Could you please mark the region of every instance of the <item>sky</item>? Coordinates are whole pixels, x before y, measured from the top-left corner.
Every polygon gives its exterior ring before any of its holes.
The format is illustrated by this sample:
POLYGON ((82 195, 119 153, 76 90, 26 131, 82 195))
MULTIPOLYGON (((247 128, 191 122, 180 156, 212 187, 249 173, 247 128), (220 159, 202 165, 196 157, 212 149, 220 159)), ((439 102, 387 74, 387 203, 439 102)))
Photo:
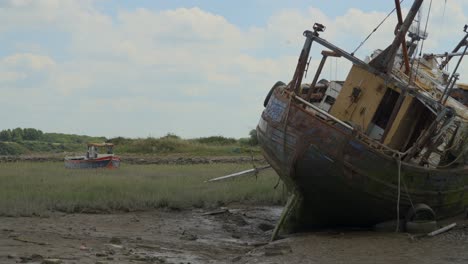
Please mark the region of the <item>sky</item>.
MULTIPOLYGON (((32 127, 43 131, 111 137, 159 137, 171 132, 186 138, 219 135, 238 138, 247 137, 250 130, 255 128, 263 108, 264 97, 276 81, 290 82, 304 39, 302 33, 317 21, 327 27, 321 36, 351 53, 394 7, 394 1, 302 0, 245 0, 231 1, 209 0, 119 0, 0 0, 0 129, 32 127)), ((468 0, 434 0, 429 10, 430 0, 426 0, 421 11, 421 26, 427 25, 429 37, 423 44, 423 53, 441 53, 451 50, 464 35, 463 27, 468 21, 468 0)), ((378 48, 382 49, 390 44, 397 19, 394 12, 355 54, 362 59, 378 48)), ((350 65, 345 60, 331 58, 325 67, 321 77, 331 80, 344 80, 350 65)), ((323 48, 314 43, 309 73, 304 82, 311 82, 323 48)), ((403 0, 402 6, 404 14, 411 7, 412 0, 403 0)), ((459 70, 462 82, 468 82, 462 74, 467 68, 464 63, 459 70)))

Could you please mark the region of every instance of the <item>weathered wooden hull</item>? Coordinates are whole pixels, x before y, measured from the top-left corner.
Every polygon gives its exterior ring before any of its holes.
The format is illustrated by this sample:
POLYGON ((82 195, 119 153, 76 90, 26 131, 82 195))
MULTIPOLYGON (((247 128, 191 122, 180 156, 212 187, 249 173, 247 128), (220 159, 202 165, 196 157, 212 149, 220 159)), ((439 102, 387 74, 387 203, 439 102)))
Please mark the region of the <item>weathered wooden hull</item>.
POLYGON ((301 206, 289 219, 290 227, 297 230, 305 227, 346 226, 364 227, 388 220, 396 220, 399 186, 401 195, 399 205, 400 215, 402 219, 412 204, 425 203, 435 211, 438 219, 462 213, 468 206, 468 168, 440 170, 424 168, 401 162, 400 185, 398 183, 399 161, 373 148, 358 138, 352 131, 337 123, 329 123, 292 102, 277 90, 272 96, 257 127, 259 142, 265 157, 282 179, 289 191, 299 193, 302 199, 301 206))
POLYGON ((67 159, 64 161, 65 165, 66 168, 75 169, 82 169, 103 168, 110 168, 108 169, 118 168, 120 165, 120 158, 113 156, 108 156, 110 157, 105 157, 93 159, 67 159))

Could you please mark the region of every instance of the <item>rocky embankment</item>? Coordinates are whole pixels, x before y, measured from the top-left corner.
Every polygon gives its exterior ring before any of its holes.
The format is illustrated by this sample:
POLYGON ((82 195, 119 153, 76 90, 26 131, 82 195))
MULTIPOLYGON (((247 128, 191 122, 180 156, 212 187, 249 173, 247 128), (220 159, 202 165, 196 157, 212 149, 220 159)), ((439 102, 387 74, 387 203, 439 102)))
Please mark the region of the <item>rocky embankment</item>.
MULTIPOLYGON (((253 157, 249 156, 232 156, 198 157, 176 156, 164 156, 142 155, 120 155, 122 163, 133 164, 171 164, 175 165, 198 164, 225 163, 249 163, 262 164, 266 162, 262 156, 257 156, 253 157)), ((0 156, 0 162, 58 162, 63 161, 65 156, 72 156, 73 154, 49 154, 45 155, 31 155, 9 156, 0 156)))

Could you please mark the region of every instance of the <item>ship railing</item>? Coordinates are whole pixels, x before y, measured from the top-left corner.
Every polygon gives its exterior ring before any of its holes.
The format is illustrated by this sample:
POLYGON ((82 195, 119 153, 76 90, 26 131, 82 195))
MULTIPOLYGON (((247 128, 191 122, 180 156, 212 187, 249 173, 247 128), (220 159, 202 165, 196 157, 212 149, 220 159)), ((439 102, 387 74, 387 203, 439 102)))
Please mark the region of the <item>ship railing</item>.
POLYGON ((352 131, 354 130, 354 128, 348 124, 335 117, 327 112, 314 105, 300 97, 296 95, 294 95, 295 99, 296 99, 301 102, 310 107, 321 114, 324 115, 329 118, 347 128, 352 131))
POLYGON ((300 97, 296 95, 293 95, 295 99, 301 102, 307 106, 311 108, 317 112, 321 115, 326 117, 332 120, 353 132, 357 132, 356 134, 358 138, 368 145, 377 150, 379 150, 383 153, 391 156, 397 158, 404 156, 407 153, 400 152, 385 145, 371 138, 357 130, 353 127, 347 123, 339 119, 327 112, 314 105, 300 97))

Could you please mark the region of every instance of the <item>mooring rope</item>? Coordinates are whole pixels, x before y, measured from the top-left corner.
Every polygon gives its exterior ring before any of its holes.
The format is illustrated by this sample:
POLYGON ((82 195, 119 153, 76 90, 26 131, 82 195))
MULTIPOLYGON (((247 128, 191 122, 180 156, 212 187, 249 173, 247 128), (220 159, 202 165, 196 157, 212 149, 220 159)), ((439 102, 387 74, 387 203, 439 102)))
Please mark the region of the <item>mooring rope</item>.
POLYGON ((397 205, 397 217, 396 232, 399 232, 400 222, 400 205, 401 187, 401 156, 398 156, 397 162, 398 166, 398 186, 397 205))
POLYGON ((405 179, 401 177, 401 166, 402 160, 401 162, 402 153, 397 153, 397 159, 396 157, 397 162, 398 174, 398 187, 397 206, 397 217, 396 232, 399 232, 400 222, 400 213, 401 193, 401 184, 402 182, 407 196, 410 202, 412 209, 415 210, 414 203, 413 203, 406 184, 404 180, 405 179))

